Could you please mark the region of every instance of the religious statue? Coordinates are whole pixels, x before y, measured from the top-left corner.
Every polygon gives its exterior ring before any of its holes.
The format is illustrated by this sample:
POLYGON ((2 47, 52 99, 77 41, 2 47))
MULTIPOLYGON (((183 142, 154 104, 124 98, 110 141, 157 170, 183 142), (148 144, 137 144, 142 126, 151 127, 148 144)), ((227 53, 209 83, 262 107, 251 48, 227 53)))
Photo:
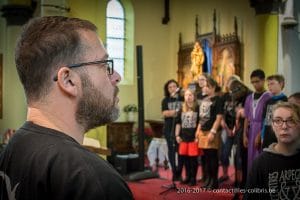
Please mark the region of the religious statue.
POLYGON ((191 53, 191 63, 192 63, 190 71, 191 71, 193 77, 193 81, 195 82, 197 81, 197 77, 202 74, 203 67, 201 66, 203 65, 205 56, 204 55, 203 50, 200 44, 196 41, 194 45, 193 51, 191 53))

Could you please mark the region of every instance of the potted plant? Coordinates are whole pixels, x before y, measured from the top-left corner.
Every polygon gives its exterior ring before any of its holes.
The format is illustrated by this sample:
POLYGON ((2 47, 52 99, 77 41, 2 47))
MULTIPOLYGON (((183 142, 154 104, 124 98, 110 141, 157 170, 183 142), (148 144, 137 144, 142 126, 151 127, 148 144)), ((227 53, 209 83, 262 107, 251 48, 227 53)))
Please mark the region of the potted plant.
POLYGON ((125 106, 124 105, 123 111, 126 113, 127 117, 127 121, 134 121, 134 113, 138 111, 138 109, 136 105, 134 104, 129 104, 125 106))

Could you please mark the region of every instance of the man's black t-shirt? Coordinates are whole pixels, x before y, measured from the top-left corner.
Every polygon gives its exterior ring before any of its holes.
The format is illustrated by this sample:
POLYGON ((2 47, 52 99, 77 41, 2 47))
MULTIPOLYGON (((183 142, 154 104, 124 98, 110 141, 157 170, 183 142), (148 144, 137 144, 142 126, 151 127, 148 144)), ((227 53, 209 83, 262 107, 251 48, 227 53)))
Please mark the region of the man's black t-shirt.
POLYGON ((26 122, 14 135, 7 146, 1 154, 0 159, 0 199, 12 199, 7 197, 9 195, 17 200, 36 200, 46 199, 64 200, 69 199, 76 200, 123 199, 133 199, 132 193, 123 179, 111 166, 110 164, 97 155, 88 151, 73 139, 69 136, 61 132, 36 125, 31 122, 26 122))

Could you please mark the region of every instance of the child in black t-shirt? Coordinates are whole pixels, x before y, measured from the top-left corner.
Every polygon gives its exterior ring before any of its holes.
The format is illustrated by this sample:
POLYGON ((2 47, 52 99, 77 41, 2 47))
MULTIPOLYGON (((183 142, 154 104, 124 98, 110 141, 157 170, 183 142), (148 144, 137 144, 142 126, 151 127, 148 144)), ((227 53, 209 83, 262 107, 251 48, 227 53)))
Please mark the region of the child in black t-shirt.
POLYGON ((231 92, 229 91, 229 87, 231 83, 235 80, 239 80, 239 79, 236 75, 228 78, 225 89, 226 92, 222 95, 223 109, 223 117, 221 121, 222 133, 222 137, 221 154, 220 159, 223 171, 223 175, 219 178, 219 183, 223 182, 229 179, 228 173, 229 159, 233 145, 236 141, 235 129, 236 113, 236 109, 238 106, 239 102, 234 100, 234 99, 231 92))
MULTIPOLYGON (((210 75, 206 73, 202 73, 202 74, 198 76, 198 80, 199 90, 196 96, 197 96, 197 101, 198 105, 200 105, 202 100, 207 96, 203 91, 203 89, 206 85, 207 84, 206 81, 209 76, 210 78, 210 75)), ((205 170, 205 156, 204 154, 198 157, 198 158, 201 164, 202 177, 199 179, 204 182, 205 182, 207 175, 206 177, 205 170)))
POLYGON ((247 180, 247 189, 243 199, 261 199, 265 200, 272 199, 299 199, 300 195, 299 193, 300 189, 299 181, 300 163, 299 161, 300 157, 299 145, 300 137, 300 106, 289 102, 281 102, 274 105, 272 112, 272 127, 277 138, 278 143, 273 143, 263 150, 263 153, 258 156, 254 161, 247 180))
MULTIPOLYGON (((199 119, 198 109, 194 94, 191 90, 185 90, 184 99, 184 103, 182 104, 182 108, 177 118, 176 123, 176 131, 175 129, 176 140, 179 145, 178 154, 179 152, 180 157, 179 161, 181 162, 178 166, 185 166, 186 175, 186 179, 181 182, 185 184, 187 183, 192 186, 196 185, 197 166, 198 146, 195 140, 195 135, 199 119)), ((178 170, 182 171, 182 168, 178 170)))
POLYGON ((163 99, 161 103, 161 108, 162 114, 164 118, 164 125, 163 132, 167 142, 168 150, 168 157, 172 170, 172 179, 173 181, 177 181, 181 180, 181 174, 179 174, 177 169, 176 162, 176 155, 178 146, 176 142, 174 133, 175 131, 175 119, 180 108, 181 108, 182 98, 178 93, 178 91, 177 91, 179 87, 178 82, 173 79, 171 79, 166 82, 164 86, 164 93, 165 97, 163 99))
POLYGON ((278 142, 277 141, 277 140, 274 132, 272 128, 272 122, 271 118, 272 114, 272 108, 277 102, 282 101, 287 101, 287 97, 282 91, 284 87, 285 81, 283 75, 279 75, 275 74, 277 75, 272 75, 268 77, 267 78, 267 82, 268 88, 270 92, 273 96, 265 103, 265 106, 263 112, 264 124, 261 132, 262 148, 267 148, 270 144, 278 142))
POLYGON ((243 143, 244 117, 245 119, 244 108, 245 101, 247 97, 252 91, 242 82, 238 80, 234 80, 230 83, 229 88, 229 90, 232 97, 236 105, 237 105, 235 109, 236 114, 235 119, 235 125, 234 130, 236 146, 235 162, 234 163, 236 171, 235 172, 235 186, 239 188, 244 188, 246 182, 247 174, 247 150, 244 146, 243 143))
POLYGON ((218 130, 220 126, 220 124, 222 117, 222 105, 220 97, 216 95, 215 91, 219 87, 214 79, 208 76, 207 81, 207 85, 203 89, 207 95, 201 102, 199 106, 199 117, 200 117, 198 126, 197 131, 198 147, 202 149, 205 155, 205 173, 207 177, 203 186, 210 189, 218 188, 218 151, 220 140, 220 135, 218 130))

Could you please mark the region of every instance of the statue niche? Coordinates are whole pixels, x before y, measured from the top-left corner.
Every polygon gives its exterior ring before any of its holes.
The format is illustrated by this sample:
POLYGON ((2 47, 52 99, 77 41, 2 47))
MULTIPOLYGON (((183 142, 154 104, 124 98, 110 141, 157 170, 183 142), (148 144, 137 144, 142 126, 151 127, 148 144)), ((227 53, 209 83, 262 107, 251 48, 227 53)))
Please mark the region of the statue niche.
POLYGON ((240 44, 236 32, 235 32, 221 36, 218 41, 214 46, 213 62, 213 66, 212 75, 214 78, 222 88, 223 91, 225 91, 225 87, 227 83, 228 78, 233 75, 238 75, 242 80, 242 74, 240 64, 240 44))
POLYGON ((213 21, 213 31, 208 33, 202 34, 198 34, 198 20, 196 16, 196 27, 195 42, 189 43, 182 43, 181 34, 180 32, 179 37, 178 66, 178 82, 181 87, 186 88, 190 88, 191 84, 194 88, 197 83, 197 77, 203 73, 207 73, 211 75, 218 83, 224 90, 228 77, 234 74, 240 76, 243 80, 243 73, 242 68, 240 64, 240 44, 237 33, 237 20, 235 16, 234 21, 234 32, 227 34, 222 35, 218 35, 216 29, 216 14, 214 10, 213 21))
POLYGON ((203 50, 201 46, 197 40, 194 45, 194 47, 191 53, 191 66, 190 70, 192 74, 194 83, 195 82, 197 82, 197 80, 198 76, 202 74, 203 70, 203 65, 205 57, 204 54, 203 50))

